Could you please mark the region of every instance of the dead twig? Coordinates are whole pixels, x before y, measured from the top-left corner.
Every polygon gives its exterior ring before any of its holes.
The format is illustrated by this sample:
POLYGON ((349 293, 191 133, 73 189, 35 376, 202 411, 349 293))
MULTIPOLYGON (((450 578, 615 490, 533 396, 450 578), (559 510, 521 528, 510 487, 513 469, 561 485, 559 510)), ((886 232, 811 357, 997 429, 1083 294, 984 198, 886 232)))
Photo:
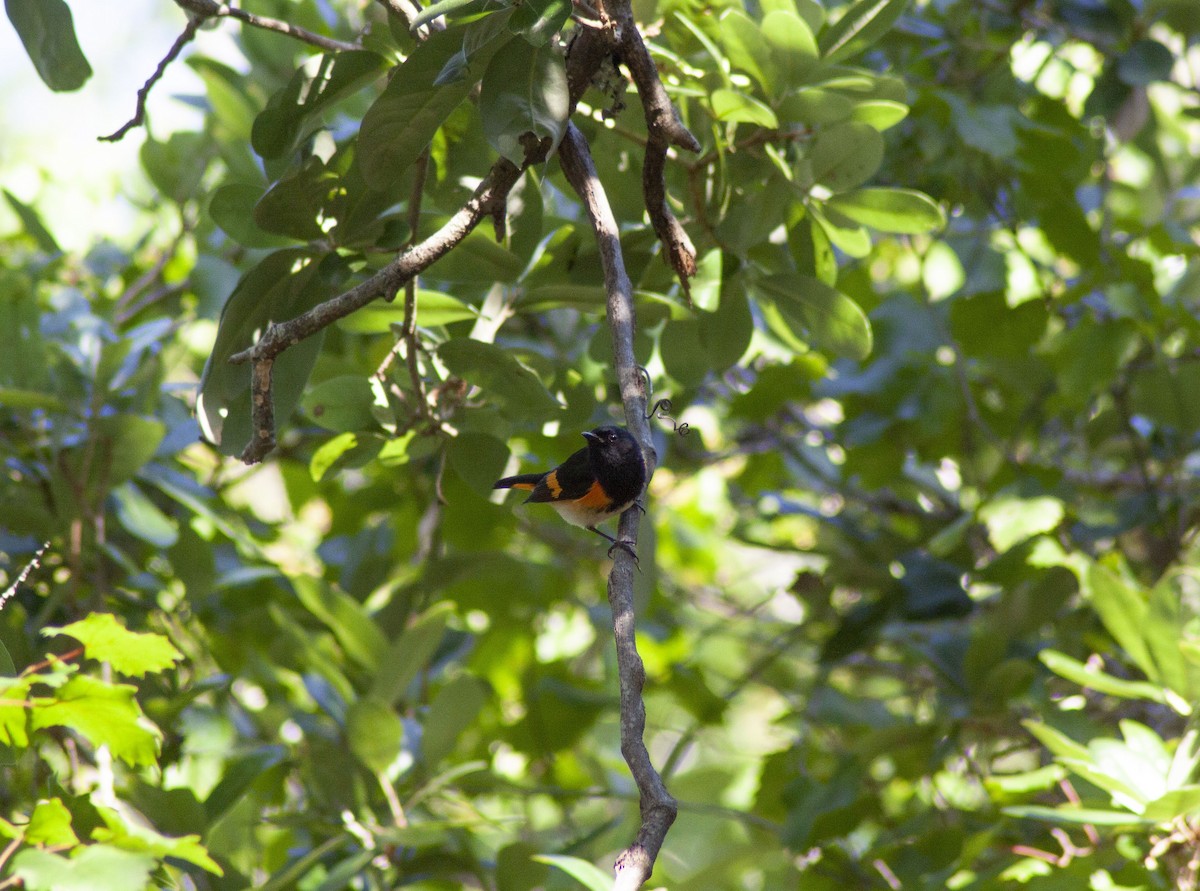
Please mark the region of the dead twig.
POLYGON ((184 47, 193 40, 204 19, 192 18, 188 22, 183 31, 158 65, 155 71, 138 91, 134 116, 115 132, 106 136, 101 136, 98 140, 113 142, 121 140, 130 130, 141 125, 144 121, 147 99, 152 88, 163 75, 166 69, 179 55, 184 47))

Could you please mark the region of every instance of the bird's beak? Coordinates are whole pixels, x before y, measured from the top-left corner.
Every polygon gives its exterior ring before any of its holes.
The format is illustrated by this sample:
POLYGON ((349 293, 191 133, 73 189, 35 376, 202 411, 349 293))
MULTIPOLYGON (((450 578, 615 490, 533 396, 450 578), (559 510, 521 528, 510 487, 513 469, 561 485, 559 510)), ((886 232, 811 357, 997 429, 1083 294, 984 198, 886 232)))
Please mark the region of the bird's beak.
POLYGON ((590 431, 584 431, 582 434, 583 437, 590 442, 598 442, 599 438, 594 432, 590 431))

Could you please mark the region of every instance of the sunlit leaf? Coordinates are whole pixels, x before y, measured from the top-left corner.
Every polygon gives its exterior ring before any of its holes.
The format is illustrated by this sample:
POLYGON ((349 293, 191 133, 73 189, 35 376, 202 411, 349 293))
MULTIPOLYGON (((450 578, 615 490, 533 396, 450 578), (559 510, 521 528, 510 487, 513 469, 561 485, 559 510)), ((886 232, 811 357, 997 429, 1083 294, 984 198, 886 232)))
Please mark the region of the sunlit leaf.
POLYGON ((83 619, 62 627, 47 627, 41 632, 47 636, 70 636, 83 644, 87 658, 109 663, 117 672, 136 677, 142 677, 149 673, 165 671, 184 658, 164 635, 129 631, 119 619, 110 613, 93 613, 83 619))

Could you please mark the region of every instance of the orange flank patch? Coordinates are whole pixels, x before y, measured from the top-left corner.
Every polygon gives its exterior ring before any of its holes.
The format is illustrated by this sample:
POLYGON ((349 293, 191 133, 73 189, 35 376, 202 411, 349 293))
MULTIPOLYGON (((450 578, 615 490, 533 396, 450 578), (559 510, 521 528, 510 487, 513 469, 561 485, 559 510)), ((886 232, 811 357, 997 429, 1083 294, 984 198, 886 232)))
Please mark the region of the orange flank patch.
POLYGON ((550 492, 552 500, 558 500, 562 492, 562 488, 557 479, 557 470, 552 470, 545 476, 544 481, 550 492))
POLYGON ((608 510, 612 505, 611 499, 602 487, 599 482, 594 482, 589 489, 576 503, 580 506, 597 510, 608 510))

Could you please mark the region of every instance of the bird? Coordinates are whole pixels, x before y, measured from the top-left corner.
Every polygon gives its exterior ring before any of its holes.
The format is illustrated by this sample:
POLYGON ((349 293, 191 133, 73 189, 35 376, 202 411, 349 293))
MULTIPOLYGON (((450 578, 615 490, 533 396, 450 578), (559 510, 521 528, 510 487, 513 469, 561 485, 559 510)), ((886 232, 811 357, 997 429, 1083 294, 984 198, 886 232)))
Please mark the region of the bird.
POLYGON ((592 531, 610 541, 609 556, 616 547, 625 550, 636 560, 636 554, 629 542, 617 540, 595 526, 620 514, 636 503, 646 484, 646 460, 638 440, 626 429, 616 426, 601 426, 582 434, 587 444, 552 470, 506 477, 497 481, 492 488, 525 490, 531 492, 524 503, 548 503, 569 523, 592 531))

